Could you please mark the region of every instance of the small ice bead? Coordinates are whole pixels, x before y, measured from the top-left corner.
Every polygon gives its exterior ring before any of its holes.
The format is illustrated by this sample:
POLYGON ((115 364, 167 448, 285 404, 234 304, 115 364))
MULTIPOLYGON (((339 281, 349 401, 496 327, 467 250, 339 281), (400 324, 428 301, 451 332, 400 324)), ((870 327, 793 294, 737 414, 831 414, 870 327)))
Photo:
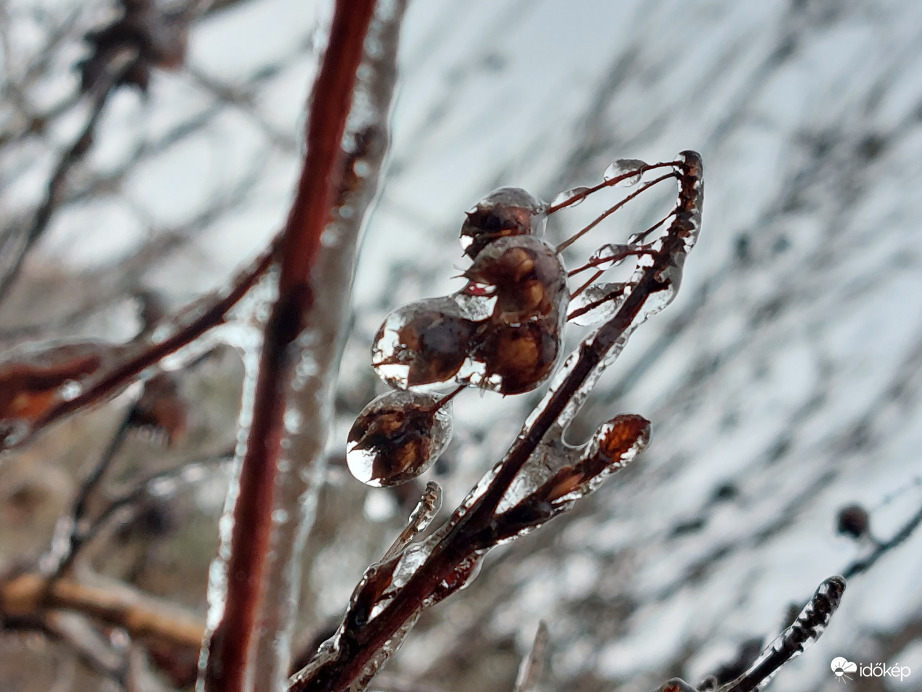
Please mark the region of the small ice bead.
POLYGON ((509 236, 532 235, 543 235, 547 204, 520 188, 505 187, 495 190, 469 210, 461 230, 461 243, 466 255, 475 258, 485 246, 498 239, 509 236))
POLYGON ((578 186, 559 193, 554 197, 551 203, 552 207, 568 206, 573 207, 581 203, 591 188, 584 186, 578 186))
POLYGON ((348 436, 346 459, 349 470, 356 479, 368 485, 376 487, 399 485, 418 476, 427 470, 445 449, 452 436, 451 402, 442 403, 442 396, 401 391, 393 391, 376 398, 366 406, 357 418, 348 436))
POLYGON ((446 382, 452 379, 466 359, 475 324, 461 315, 462 309, 451 297, 442 297, 411 303, 392 312, 379 329, 372 346, 372 366, 380 378, 392 387, 403 389, 411 387, 446 382))
POLYGON ((604 181, 610 181, 625 175, 625 177, 617 184, 625 186, 632 186, 638 183, 642 178, 644 172, 648 166, 646 162, 636 159, 618 159, 607 167, 603 175, 604 181))

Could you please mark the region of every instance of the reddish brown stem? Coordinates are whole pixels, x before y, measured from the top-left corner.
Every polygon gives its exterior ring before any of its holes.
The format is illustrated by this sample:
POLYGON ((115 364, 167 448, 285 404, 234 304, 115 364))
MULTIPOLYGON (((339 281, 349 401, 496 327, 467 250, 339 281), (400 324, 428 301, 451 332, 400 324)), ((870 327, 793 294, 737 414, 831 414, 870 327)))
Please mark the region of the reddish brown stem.
MULTIPOLYGON (((609 216, 648 189, 665 180, 676 177, 674 173, 669 173, 653 180, 647 183, 628 195, 619 202, 601 214, 590 223, 578 232, 557 246, 556 251, 560 253, 591 230, 609 216)), ((656 164, 659 166, 664 164, 656 164)))
POLYGON ((261 581, 270 540, 274 482, 284 429, 285 390, 295 355, 291 347, 303 327, 303 316, 312 303, 310 276, 323 231, 329 220, 335 190, 341 186, 343 174, 341 144, 352 99, 357 69, 363 56, 364 39, 374 10, 374 0, 338 0, 323 61, 313 88, 307 131, 307 153, 296 195, 282 239, 279 295, 265 329, 264 345, 257 378, 253 415, 240 477, 227 571, 228 579, 224 615, 209 644, 204 688, 213 692, 240 692, 244 687, 248 653, 259 605, 261 581))
MULTIPOLYGON (((170 337, 119 365, 76 397, 62 401, 47 410, 33 425, 33 431, 38 431, 50 424, 85 407, 95 404, 116 393, 148 368, 154 365, 167 356, 192 342, 212 328, 222 323, 227 314, 269 268, 274 260, 274 251, 269 251, 257 261, 255 265, 244 274, 227 295, 215 303, 199 317, 170 337)), ((24 443, 28 437, 18 443, 24 443)))

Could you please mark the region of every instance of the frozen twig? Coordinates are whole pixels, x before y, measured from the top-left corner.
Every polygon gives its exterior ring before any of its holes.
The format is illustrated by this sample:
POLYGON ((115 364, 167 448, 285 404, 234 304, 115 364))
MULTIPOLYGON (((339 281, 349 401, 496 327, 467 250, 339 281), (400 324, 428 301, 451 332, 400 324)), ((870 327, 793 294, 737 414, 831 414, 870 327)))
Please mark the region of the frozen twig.
POLYGON ((845 579, 834 575, 820 584, 813 596, 790 626, 770 644, 744 674, 736 680, 720 688, 720 692, 752 692, 761 688, 789 661, 798 656, 821 636, 840 602, 845 589, 845 579))
POLYGON ((401 569, 402 559, 381 563, 368 571, 355 591, 350 608, 330 646, 320 651, 312 663, 292 677, 290 690, 320 692, 361 689, 402 640, 423 609, 464 587, 476 572, 481 558, 487 550, 551 519, 599 484, 597 479, 622 467, 643 447, 648 435, 648 423, 639 416, 623 416, 613 422, 610 439, 572 465, 563 467, 505 510, 502 505, 523 468, 543 443, 560 444, 562 434, 602 372, 622 348, 632 329, 670 302, 679 286, 684 259, 697 240, 703 200, 702 163, 696 152, 683 152, 673 164, 680 182, 678 198, 672 222, 662 238, 639 261, 631 281, 631 289, 618 311, 573 353, 501 462, 496 464, 443 526, 429 539, 403 551, 408 567, 401 569), (607 456, 604 464, 598 459, 604 449, 607 456))
MULTIPOLYGON (((245 688, 248 663, 270 545, 275 482, 285 428, 283 419, 290 380, 294 378, 300 349, 296 345, 315 300, 317 287, 312 281, 312 271, 321 248, 321 237, 328 225, 337 194, 347 188, 342 145, 356 81, 356 73, 363 56, 365 36, 376 4, 371 0, 361 0, 349 3, 341 0, 336 5, 329 41, 313 90, 307 129, 307 153, 294 203, 281 240, 278 296, 266 326, 256 385, 253 412, 234 505, 224 610, 205 647, 204 689, 217 692, 239 692, 245 688)), ((312 393, 319 401, 327 394, 325 385, 312 393)))

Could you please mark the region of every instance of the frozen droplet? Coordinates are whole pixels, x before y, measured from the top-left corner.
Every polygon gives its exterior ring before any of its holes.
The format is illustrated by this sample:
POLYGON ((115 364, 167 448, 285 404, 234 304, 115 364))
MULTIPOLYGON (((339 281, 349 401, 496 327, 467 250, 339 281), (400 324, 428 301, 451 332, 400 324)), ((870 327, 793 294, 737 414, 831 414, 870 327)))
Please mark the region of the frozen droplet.
POLYGON ((291 435, 299 433, 303 425, 304 419, 300 411, 295 408, 291 407, 285 410, 283 420, 286 432, 291 435))
POLYGON ((451 438, 451 403, 436 395, 399 391, 386 393, 369 403, 358 416, 349 434, 346 457, 347 466, 354 477, 366 484, 377 487, 396 485, 416 477, 428 469, 444 450, 451 438))
POLYGON ((616 185, 627 186, 632 186, 640 182, 644 172, 648 166, 646 162, 636 159, 619 159, 608 166, 603 175, 604 181, 611 181, 622 176, 626 176, 616 185))
POLYGON ((460 305, 448 296, 408 304, 391 313, 379 329, 372 347, 372 365, 379 377, 392 387, 401 389, 450 381, 459 370, 467 357, 469 344, 475 324, 463 316, 460 305))
POLYGON ((608 270, 632 254, 632 247, 628 245, 616 244, 607 243, 594 252, 588 263, 592 265, 596 270, 603 271, 608 270))
POLYGON ((475 257, 485 246, 502 237, 527 235, 540 236, 544 233, 547 204, 520 188, 504 187, 493 191, 469 210, 461 230, 461 244, 468 256, 475 257))
POLYGON ((569 320, 579 326, 595 326, 612 318, 620 308, 629 293, 627 283, 602 283, 591 285, 570 302, 569 320))
POLYGON ((551 207, 560 207, 565 206, 574 207, 581 203, 591 188, 584 186, 578 186, 559 193, 554 197, 551 203, 551 207))

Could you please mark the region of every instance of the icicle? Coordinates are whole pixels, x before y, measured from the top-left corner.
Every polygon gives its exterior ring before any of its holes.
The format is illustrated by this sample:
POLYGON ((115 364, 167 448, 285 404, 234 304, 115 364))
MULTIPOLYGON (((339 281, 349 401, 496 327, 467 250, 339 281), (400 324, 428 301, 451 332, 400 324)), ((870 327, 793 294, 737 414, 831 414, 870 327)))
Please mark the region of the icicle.
POLYGON ((530 692, 535 689, 541 678, 546 664, 547 655, 546 651, 549 639, 547 623, 542 619, 538 625, 537 631, 531 648, 528 654, 522 661, 519 667, 513 692, 530 692))

